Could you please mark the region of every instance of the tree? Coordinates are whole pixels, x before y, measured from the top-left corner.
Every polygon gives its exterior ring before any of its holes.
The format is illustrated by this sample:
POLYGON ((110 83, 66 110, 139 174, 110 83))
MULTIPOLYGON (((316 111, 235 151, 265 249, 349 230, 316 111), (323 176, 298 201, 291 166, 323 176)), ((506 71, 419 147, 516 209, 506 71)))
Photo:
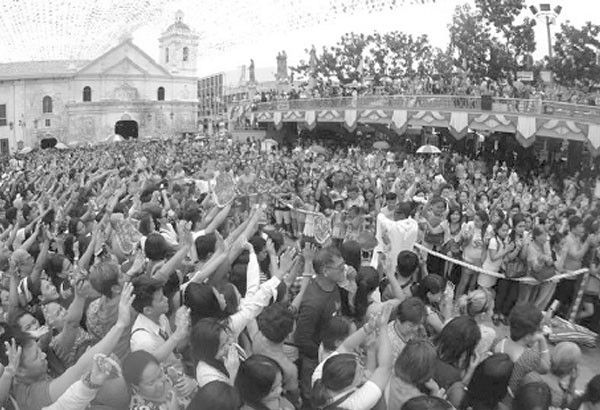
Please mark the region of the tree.
POLYGON ((580 28, 577 28, 567 22, 561 25, 561 31, 556 34, 556 38, 554 46, 554 55, 549 64, 558 82, 566 86, 581 86, 588 87, 600 83, 600 67, 597 60, 600 49, 600 43, 599 38, 600 30, 600 26, 589 22, 580 28))
MULTIPOLYGON (((426 35, 414 36, 397 31, 382 34, 376 33, 367 35, 352 33, 346 33, 333 47, 324 47, 317 59, 316 74, 318 79, 324 80, 334 77, 342 84, 347 84, 355 81, 360 82, 369 77, 378 85, 385 76, 396 78, 404 76, 422 75, 431 73, 431 69, 434 65, 433 61, 436 51, 432 48, 426 35)), ((306 78, 310 77, 310 66, 304 61, 291 69, 306 78)))
POLYGON ((535 51, 535 44, 533 28, 536 24, 535 20, 525 17, 520 25, 516 23, 517 18, 526 8, 525 0, 475 0, 475 9, 467 5, 457 7, 449 28, 450 34, 450 50, 454 57, 456 65, 470 72, 472 76, 479 78, 488 77, 495 79, 514 77, 516 71, 525 67, 528 63, 528 56, 535 51))

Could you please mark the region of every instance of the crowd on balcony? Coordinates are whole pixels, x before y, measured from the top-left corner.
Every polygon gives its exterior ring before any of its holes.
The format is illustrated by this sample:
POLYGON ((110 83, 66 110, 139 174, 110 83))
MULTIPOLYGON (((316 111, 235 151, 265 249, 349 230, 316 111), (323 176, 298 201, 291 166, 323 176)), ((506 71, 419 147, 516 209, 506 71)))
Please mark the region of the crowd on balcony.
POLYGON ((316 86, 311 87, 307 84, 292 87, 289 91, 280 91, 272 90, 259 93, 254 98, 255 103, 266 102, 278 100, 288 100, 314 98, 328 98, 370 95, 447 95, 476 96, 487 95, 500 98, 535 99, 584 105, 597 105, 600 101, 600 93, 580 88, 571 88, 555 84, 539 82, 533 83, 518 81, 497 81, 489 79, 478 81, 472 80, 466 76, 457 76, 449 80, 443 78, 423 77, 409 79, 405 78, 394 80, 385 78, 389 81, 382 81, 378 86, 372 82, 362 83, 355 82, 341 86, 340 81, 327 80, 319 81, 316 86))
POLYGON ((213 137, 209 140, 130 141, 97 147, 34 151, 2 166, 0 228, 0 342, 0 401, 5 408, 80 410, 88 408, 152 410, 347 409, 442 410, 451 409, 597 409, 600 402, 600 376, 580 381, 582 350, 575 342, 589 339, 589 330, 578 328, 553 347, 546 338, 558 334, 552 313, 542 314, 555 297, 561 302, 555 314, 568 317, 579 286, 576 277, 556 283, 543 281, 560 273, 589 268, 589 280, 582 285, 583 299, 572 320, 585 325, 597 325, 600 282, 600 180, 590 175, 558 174, 542 167, 526 173, 501 163, 485 163, 455 152, 434 157, 361 148, 302 144, 265 149, 259 142, 239 142, 213 137), (424 251, 429 249, 468 263, 465 267, 424 251), (513 278, 532 277, 530 283, 513 282, 513 278), (508 324, 510 337, 501 337, 504 324, 508 324))

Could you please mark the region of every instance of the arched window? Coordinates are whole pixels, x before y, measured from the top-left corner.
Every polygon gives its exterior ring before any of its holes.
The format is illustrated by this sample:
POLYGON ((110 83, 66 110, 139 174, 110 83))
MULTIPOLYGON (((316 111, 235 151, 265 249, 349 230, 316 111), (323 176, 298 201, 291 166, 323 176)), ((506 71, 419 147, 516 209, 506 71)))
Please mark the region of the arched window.
POLYGON ((53 102, 51 97, 49 96, 45 96, 44 98, 43 96, 42 107, 42 112, 45 113, 52 113, 53 109, 53 102))
POLYGON ((83 89, 83 101, 86 102, 91 102, 92 100, 92 92, 91 87, 87 86, 86 85, 83 89))
POLYGON ((187 47, 183 47, 183 60, 184 62, 188 61, 189 55, 189 48, 187 47))
POLYGON ((165 99, 165 91, 164 87, 159 87, 157 91, 157 100, 160 101, 164 101, 165 99))
POLYGON ((167 48, 169 47, 165 48, 165 62, 168 63, 169 61, 169 48, 167 48))

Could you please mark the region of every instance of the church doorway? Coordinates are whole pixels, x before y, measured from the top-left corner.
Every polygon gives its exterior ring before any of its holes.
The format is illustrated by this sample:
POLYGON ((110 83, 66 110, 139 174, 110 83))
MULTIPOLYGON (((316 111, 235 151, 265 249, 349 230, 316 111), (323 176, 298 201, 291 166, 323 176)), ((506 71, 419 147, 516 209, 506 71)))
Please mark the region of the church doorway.
POLYGON ((46 149, 55 147, 57 143, 58 142, 56 138, 50 137, 49 137, 42 139, 40 142, 40 148, 42 149, 46 149))
POLYGON ((122 136, 126 140, 130 138, 138 138, 138 123, 133 120, 120 120, 115 123, 115 134, 122 136))

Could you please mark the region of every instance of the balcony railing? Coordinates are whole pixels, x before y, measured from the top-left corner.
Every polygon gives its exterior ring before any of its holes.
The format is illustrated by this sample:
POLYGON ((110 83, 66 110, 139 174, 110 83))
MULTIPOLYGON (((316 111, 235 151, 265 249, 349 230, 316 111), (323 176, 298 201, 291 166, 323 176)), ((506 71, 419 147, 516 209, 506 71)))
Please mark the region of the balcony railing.
MULTIPOLYGON (((482 107, 482 96, 422 95, 400 95, 384 96, 372 95, 355 98, 349 97, 342 97, 314 99, 277 100, 264 103, 257 103, 254 107, 254 111, 295 111, 341 109, 369 109, 374 110, 381 109, 385 110, 396 109, 419 110, 439 110, 479 112, 485 111, 482 107)), ((534 99, 492 98, 491 112, 502 114, 524 114, 548 116, 558 118, 586 120, 592 122, 600 123, 600 106, 581 105, 534 99)))

